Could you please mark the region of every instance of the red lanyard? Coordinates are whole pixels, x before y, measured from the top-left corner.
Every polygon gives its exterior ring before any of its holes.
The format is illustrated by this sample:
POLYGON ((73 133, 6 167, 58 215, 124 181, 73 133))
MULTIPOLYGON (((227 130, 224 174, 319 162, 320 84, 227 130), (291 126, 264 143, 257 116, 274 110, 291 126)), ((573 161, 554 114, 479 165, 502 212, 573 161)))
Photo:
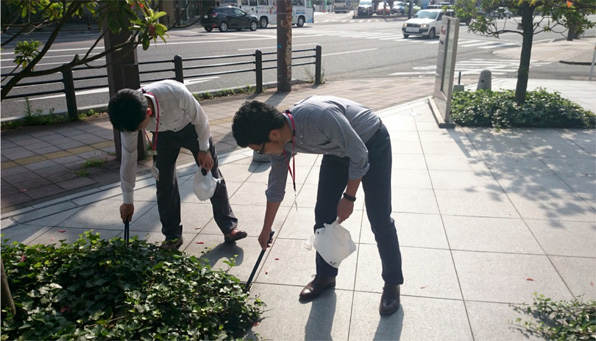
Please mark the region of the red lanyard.
MULTIPOLYGON (((155 104, 156 108, 155 107, 156 115, 156 127, 155 132, 153 135, 153 144, 152 149, 154 156, 156 152, 157 134, 158 136, 159 122, 160 115, 159 104, 157 98, 153 93, 145 91, 144 89, 141 89, 142 93, 145 94, 152 96, 155 100, 155 104)), ((150 144, 152 143, 146 131, 145 130, 145 135, 147 139, 150 144)))
POLYGON ((288 170, 292 178, 294 192, 296 193, 295 169, 295 123, 293 117, 289 111, 284 112, 290 119, 292 123, 292 156, 291 154, 292 162, 292 168, 290 168, 289 161, 288 162, 288 170))

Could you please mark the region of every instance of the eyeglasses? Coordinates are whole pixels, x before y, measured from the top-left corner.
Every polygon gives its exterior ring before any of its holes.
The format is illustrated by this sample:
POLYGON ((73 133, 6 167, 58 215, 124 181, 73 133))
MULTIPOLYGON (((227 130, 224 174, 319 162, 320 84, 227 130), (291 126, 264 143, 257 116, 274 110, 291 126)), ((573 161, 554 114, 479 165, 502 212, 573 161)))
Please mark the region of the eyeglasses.
POLYGON ((264 150, 266 143, 267 142, 263 143, 263 144, 259 151, 256 151, 257 154, 264 154, 264 150))

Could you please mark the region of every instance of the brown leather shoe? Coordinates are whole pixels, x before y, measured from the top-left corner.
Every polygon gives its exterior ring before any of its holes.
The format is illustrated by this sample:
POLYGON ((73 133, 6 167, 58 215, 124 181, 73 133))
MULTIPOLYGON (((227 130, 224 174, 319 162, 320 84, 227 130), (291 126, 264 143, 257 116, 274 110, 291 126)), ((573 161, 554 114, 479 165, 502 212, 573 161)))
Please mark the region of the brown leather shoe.
POLYGON ((247 233, 245 231, 234 228, 229 233, 224 235, 224 239, 225 243, 233 243, 236 241, 244 238, 247 237, 247 233))
POLYGON ((400 304, 400 285, 393 285, 385 284, 379 308, 380 314, 382 316, 387 316, 391 315, 396 312, 399 308, 400 304))
POLYGON ((335 281, 335 277, 325 277, 317 275, 314 280, 307 284, 300 293, 299 300, 302 303, 310 302, 316 298, 326 289, 330 288, 335 287, 336 283, 335 281))

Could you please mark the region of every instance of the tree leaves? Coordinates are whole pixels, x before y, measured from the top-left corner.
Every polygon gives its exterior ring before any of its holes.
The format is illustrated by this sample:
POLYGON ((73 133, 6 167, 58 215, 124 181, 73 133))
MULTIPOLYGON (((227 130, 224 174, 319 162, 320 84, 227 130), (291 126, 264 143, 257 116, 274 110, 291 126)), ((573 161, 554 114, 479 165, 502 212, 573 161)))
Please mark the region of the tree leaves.
MULTIPOLYGON (((155 11, 150 6, 156 2, 152 0, 64 0, 60 1, 40 0, 9 0, 3 3, 3 19, 1 23, 3 32, 12 32, 11 28, 18 23, 17 33, 2 41, 2 47, 15 40, 21 39, 24 34, 50 27, 51 31, 50 37, 56 37, 65 23, 73 19, 88 16, 90 21, 96 21, 102 33, 86 54, 79 60, 73 60, 70 67, 89 63, 107 54, 108 50, 93 55, 91 52, 107 31, 117 34, 123 32, 128 32, 128 38, 125 43, 112 47, 114 49, 128 49, 139 45, 145 50, 149 49, 152 39, 155 43, 158 38, 166 42, 168 28, 158 21, 168 13, 161 11, 155 11), (8 15, 14 15, 9 20, 8 15)), ((34 67, 41 60, 52 45, 53 40, 49 39, 40 51, 40 42, 19 42, 21 49, 15 49, 15 68, 11 73, 15 75, 2 87, 2 98, 6 97, 13 87, 23 78, 35 76, 34 67), (23 69, 16 73, 18 67, 23 69)), ((57 67, 50 70, 44 70, 45 74, 63 71, 57 67)))

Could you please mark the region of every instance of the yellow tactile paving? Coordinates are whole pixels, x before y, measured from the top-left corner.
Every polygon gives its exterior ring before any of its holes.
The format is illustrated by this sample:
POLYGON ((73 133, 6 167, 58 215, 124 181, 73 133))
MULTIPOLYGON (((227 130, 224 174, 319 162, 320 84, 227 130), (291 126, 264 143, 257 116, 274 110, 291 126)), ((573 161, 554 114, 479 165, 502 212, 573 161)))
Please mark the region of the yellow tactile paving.
POLYGON ((112 141, 102 141, 104 142, 100 142, 90 145, 90 146, 97 149, 101 149, 107 147, 113 146, 114 144, 114 142, 112 141))
POLYGON ((63 150, 64 151, 60 151, 49 153, 44 155, 44 157, 50 160, 68 156, 71 156, 72 154, 68 152, 63 150))
POLYGON ((19 159, 14 161, 20 165, 25 165, 41 161, 43 161, 47 160, 45 157, 38 155, 34 156, 19 159))
POLYGON ((90 146, 81 146, 79 147, 72 148, 65 150, 68 152, 74 155, 81 153, 92 151, 93 151, 96 149, 90 146))
POLYGON ((2 162, 1 167, 2 169, 6 169, 18 166, 19 165, 25 165, 41 161, 47 160, 51 160, 63 157, 71 156, 91 151, 98 151, 105 152, 100 149, 107 147, 114 146, 114 141, 107 141, 99 142, 91 145, 72 148, 65 150, 49 153, 42 155, 38 155, 14 160, 10 161, 2 162))
POLYGON ((18 164, 16 162, 12 161, 5 161, 0 163, 1 169, 5 169, 12 168, 18 166, 18 164))

